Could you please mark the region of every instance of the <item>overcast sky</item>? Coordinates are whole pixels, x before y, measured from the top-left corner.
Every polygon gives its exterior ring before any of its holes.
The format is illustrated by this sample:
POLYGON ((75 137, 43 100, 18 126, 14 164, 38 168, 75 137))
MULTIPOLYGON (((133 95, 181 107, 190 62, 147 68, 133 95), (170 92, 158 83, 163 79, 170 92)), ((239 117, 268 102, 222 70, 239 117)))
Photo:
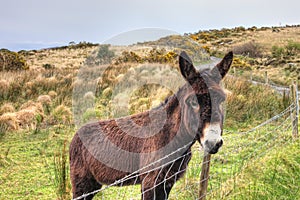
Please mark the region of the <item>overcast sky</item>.
POLYGON ((0 48, 7 48, 13 50, 43 48, 47 47, 65 45, 72 41, 78 42, 84 41, 101 43, 118 34, 136 29, 147 28, 157 28, 170 30, 182 34, 207 29, 229 28, 239 26, 251 27, 252 26, 274 26, 290 24, 300 24, 300 0, 294 0, 214 0, 153 0, 149 1, 141 0, 53 0, 0 0, 1 5, 0 10, 0 48))

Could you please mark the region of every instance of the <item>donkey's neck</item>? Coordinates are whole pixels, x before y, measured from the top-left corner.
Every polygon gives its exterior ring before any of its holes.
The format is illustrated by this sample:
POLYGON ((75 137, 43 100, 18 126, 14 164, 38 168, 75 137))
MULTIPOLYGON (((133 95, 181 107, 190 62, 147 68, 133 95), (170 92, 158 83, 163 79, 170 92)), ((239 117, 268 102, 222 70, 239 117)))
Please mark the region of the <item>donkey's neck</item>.
POLYGON ((165 139, 161 140, 167 143, 174 139, 174 138, 179 141, 175 142, 176 143, 182 143, 182 145, 184 145, 194 140, 187 131, 183 122, 182 107, 181 102, 185 93, 187 89, 186 85, 185 85, 179 89, 176 94, 173 95, 167 98, 164 103, 160 106, 147 112, 152 114, 151 118, 155 119, 159 119, 159 122, 164 122, 163 126, 161 126, 161 131, 160 129, 161 136, 165 139))

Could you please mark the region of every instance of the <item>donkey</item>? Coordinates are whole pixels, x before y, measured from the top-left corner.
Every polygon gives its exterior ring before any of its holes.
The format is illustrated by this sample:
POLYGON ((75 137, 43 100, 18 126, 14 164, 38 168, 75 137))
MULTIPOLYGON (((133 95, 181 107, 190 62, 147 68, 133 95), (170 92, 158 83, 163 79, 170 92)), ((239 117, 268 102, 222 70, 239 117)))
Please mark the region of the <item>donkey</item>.
POLYGON ((220 104, 225 101, 225 94, 220 86, 220 82, 229 70, 234 55, 230 51, 215 67, 198 72, 193 65, 191 60, 184 51, 179 56, 179 69, 186 82, 176 93, 168 98, 157 108, 137 114, 116 119, 104 120, 89 123, 81 127, 74 136, 70 145, 70 173, 72 186, 73 198, 78 199, 85 194, 84 199, 92 199, 103 184, 108 185, 112 184, 119 186, 141 184, 141 199, 146 200, 162 200, 167 199, 172 187, 178 179, 182 177, 191 158, 191 147, 196 141, 200 143, 206 153, 215 154, 223 144, 222 135, 223 113, 220 104))

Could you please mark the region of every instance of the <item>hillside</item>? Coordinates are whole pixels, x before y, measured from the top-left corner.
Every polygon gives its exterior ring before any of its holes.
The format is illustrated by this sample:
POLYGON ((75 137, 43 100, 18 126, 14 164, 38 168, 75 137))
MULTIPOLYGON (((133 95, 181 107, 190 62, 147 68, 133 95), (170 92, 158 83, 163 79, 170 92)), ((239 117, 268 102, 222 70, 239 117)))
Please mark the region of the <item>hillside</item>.
MULTIPOLYGON (((94 120, 114 118, 137 113, 157 107, 169 96, 175 93, 184 81, 178 70, 178 54, 183 50, 187 52, 197 67, 208 67, 215 63, 227 52, 233 50, 234 54, 233 66, 223 83, 227 93, 226 103, 222 105, 225 112, 224 137, 225 142, 220 152, 213 156, 208 199, 281 199, 300 199, 299 175, 299 140, 295 141, 291 133, 293 128, 291 113, 296 107, 287 93, 279 93, 267 85, 254 85, 247 81, 251 79, 263 82, 268 76, 268 83, 289 86, 293 81, 300 80, 300 25, 283 27, 243 28, 202 31, 194 33, 164 37, 156 41, 145 42, 127 46, 98 45, 84 42, 67 46, 47 49, 15 52, 0 50, 0 97, 0 199, 70 199, 71 186, 69 181, 68 154, 69 144, 74 134, 82 124, 94 120)), ((194 145, 193 150, 193 157, 186 176, 175 187, 170 199, 197 199, 199 185, 199 179, 203 154, 199 145, 194 145)), ((140 199, 140 187, 112 187, 97 195, 96 199, 140 199)))
MULTIPOLYGON (((246 29, 242 27, 238 27, 234 29, 227 29, 203 31, 196 33, 184 34, 198 43, 200 47, 207 51, 210 55, 219 57, 230 50, 234 50, 235 54, 239 56, 235 60, 235 65, 240 74, 250 78, 250 75, 259 80, 264 80, 265 72, 267 72, 269 79, 273 82, 278 84, 289 85, 296 76, 300 81, 300 60, 299 56, 300 48, 300 26, 289 26, 285 27, 268 27, 258 28, 254 27, 246 29)), ((22 54, 27 62, 31 69, 40 68, 45 65, 49 64, 58 68, 79 68, 90 54, 98 48, 94 46, 84 46, 81 48, 74 48, 70 47, 49 49, 24 52, 22 54)), ((161 46, 168 47, 184 45, 180 38, 176 45, 176 36, 171 36, 152 42, 140 43, 136 46, 124 47, 126 50, 131 49, 139 54, 143 54, 144 52, 149 50, 151 46, 161 46)), ((118 47, 117 52, 123 52, 122 48, 118 47)))

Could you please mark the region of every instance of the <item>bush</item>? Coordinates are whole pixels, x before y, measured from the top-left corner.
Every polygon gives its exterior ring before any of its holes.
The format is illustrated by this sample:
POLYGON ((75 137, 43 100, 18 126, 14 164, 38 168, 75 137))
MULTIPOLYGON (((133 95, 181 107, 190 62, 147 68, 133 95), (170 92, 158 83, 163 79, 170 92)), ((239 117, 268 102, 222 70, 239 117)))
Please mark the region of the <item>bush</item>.
POLYGON ((233 61, 232 66, 233 67, 244 69, 249 70, 251 69, 251 67, 249 63, 243 59, 238 57, 234 57, 233 61))
POLYGON ((56 68, 55 67, 54 65, 47 63, 45 64, 43 64, 42 67, 47 70, 52 69, 56 68))
POLYGON ((115 55, 115 53, 111 50, 109 49, 110 45, 100 45, 97 55, 96 60, 97 58, 97 64, 109 64, 112 60, 115 55))
POLYGON ((275 58, 281 59, 286 58, 293 56, 295 56, 299 54, 300 52, 300 44, 299 42, 289 41, 287 45, 283 47, 276 46, 276 45, 272 47, 272 56, 275 58))
POLYGON ((285 49, 283 47, 279 47, 275 45, 276 46, 272 46, 272 57, 277 58, 283 58, 285 55, 285 49))
POLYGON ((131 51, 127 52, 129 51, 123 51, 121 56, 116 60, 115 64, 126 63, 142 63, 143 61, 143 60, 140 56, 135 53, 131 51))
POLYGON ((125 51, 123 51, 121 56, 117 58, 115 64, 126 63, 143 63, 147 62, 152 63, 175 63, 177 60, 177 56, 178 56, 176 52, 172 51, 167 52, 165 48, 152 48, 146 55, 142 56, 140 56, 134 52, 130 51, 131 52, 125 51))
POLYGON ((234 54, 238 54, 244 56, 248 56, 254 58, 262 57, 262 52, 261 47, 257 44, 253 42, 249 42, 235 47, 233 49, 234 54))
POLYGON ((287 46, 286 44, 286 51, 288 56, 294 56, 300 53, 300 43, 292 41, 290 41, 289 41, 287 46))
POLYGON ((0 52, 0 71, 12 71, 21 70, 25 70, 29 69, 28 64, 27 66, 26 62, 18 53, 10 51, 6 49, 1 49, 0 52))

